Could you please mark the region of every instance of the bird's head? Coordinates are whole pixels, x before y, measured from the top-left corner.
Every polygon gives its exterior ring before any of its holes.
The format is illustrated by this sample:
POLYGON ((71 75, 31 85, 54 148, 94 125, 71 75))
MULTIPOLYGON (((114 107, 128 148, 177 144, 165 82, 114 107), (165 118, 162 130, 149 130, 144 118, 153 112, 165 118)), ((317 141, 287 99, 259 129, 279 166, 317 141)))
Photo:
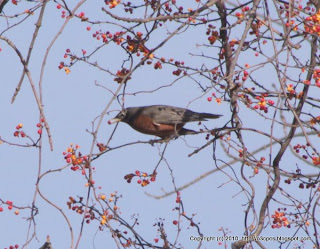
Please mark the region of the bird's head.
POLYGON ((123 110, 119 112, 116 116, 108 121, 108 124, 111 124, 119 122, 125 122, 127 114, 127 109, 123 109, 123 110))

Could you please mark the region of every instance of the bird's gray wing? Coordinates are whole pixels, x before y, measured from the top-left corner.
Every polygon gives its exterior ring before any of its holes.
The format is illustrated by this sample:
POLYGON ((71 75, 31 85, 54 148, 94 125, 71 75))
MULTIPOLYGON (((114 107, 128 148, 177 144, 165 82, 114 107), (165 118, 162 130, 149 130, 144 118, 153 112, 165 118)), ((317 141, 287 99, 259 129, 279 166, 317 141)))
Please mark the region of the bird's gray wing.
POLYGON ((159 105, 157 106, 151 106, 145 109, 142 114, 144 114, 151 117, 153 120, 155 124, 184 124, 189 121, 185 121, 185 116, 188 114, 193 113, 193 112, 187 109, 183 108, 168 106, 163 105, 159 105))

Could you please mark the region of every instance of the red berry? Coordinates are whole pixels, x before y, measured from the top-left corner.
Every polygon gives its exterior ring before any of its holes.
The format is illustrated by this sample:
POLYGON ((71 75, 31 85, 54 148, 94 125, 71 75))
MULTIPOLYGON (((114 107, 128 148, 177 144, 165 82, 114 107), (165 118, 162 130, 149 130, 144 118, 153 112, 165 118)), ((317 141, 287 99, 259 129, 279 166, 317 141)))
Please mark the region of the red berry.
POLYGON ((40 136, 42 133, 42 129, 40 129, 37 131, 40 136))
POLYGON ((212 97, 208 97, 207 100, 209 102, 213 101, 212 100, 212 97))
POLYGON ((177 225, 178 223, 177 219, 176 221, 175 219, 173 222, 174 225, 177 225))
POLYGON ((0 212, 4 211, 3 210, 2 206, 1 208, 0 206, 0 212))
POLYGON ((274 105, 274 101, 272 100, 268 100, 268 104, 270 105, 274 105))
POLYGON ((87 29, 89 32, 91 29, 91 27, 88 26, 87 29))
POLYGON ((59 4, 55 7, 57 7, 57 9, 61 9, 61 5, 59 4))

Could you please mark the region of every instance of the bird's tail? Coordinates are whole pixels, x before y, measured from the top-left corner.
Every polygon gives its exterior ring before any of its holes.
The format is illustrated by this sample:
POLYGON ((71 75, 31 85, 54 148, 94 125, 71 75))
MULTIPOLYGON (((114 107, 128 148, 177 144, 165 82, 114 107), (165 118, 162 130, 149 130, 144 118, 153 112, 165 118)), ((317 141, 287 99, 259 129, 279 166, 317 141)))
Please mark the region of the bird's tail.
POLYGON ((205 113, 199 113, 200 120, 201 119, 216 119, 221 117, 222 115, 215 114, 205 113))
POLYGON ((197 134, 199 133, 193 130, 183 128, 181 129, 180 129, 178 133, 180 134, 178 135, 188 135, 197 134))

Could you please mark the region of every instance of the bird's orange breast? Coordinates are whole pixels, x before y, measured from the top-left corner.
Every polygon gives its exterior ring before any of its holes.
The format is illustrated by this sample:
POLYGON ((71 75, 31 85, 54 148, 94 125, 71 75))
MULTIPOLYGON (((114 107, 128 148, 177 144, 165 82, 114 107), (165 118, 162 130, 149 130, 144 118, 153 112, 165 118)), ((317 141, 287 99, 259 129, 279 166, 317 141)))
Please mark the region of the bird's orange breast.
POLYGON ((139 115, 134 121, 130 123, 130 126, 136 130, 140 132, 145 134, 154 135, 162 138, 163 139, 171 136, 175 134, 178 134, 179 130, 184 126, 181 124, 155 124, 151 118, 147 116, 143 115, 139 115))

